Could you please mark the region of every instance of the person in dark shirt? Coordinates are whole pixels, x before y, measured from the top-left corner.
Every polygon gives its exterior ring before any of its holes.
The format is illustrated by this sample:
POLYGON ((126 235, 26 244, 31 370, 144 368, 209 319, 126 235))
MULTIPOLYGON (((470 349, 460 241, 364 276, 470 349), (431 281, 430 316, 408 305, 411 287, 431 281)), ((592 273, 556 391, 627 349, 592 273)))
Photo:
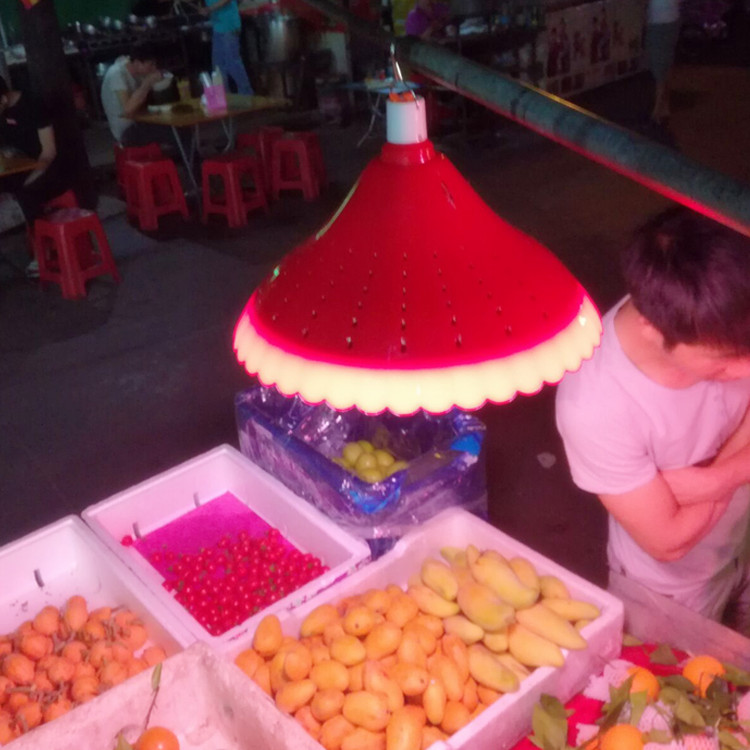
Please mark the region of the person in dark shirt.
POLYGON ((18 202, 29 225, 43 213, 45 204, 71 187, 70 178, 71 170, 66 170, 58 153, 52 121, 45 109, 28 94, 10 89, 4 79, 0 76, 0 153, 21 153, 37 161, 37 167, 31 172, 4 178, 2 189, 11 191, 18 202))

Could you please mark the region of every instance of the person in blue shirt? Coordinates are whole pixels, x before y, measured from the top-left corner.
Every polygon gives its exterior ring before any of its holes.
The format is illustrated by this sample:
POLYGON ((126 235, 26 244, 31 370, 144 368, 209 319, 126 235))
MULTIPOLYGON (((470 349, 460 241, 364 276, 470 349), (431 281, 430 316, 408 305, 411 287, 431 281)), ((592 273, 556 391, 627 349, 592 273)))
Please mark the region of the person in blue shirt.
POLYGON ((221 72, 225 82, 231 77, 235 84, 239 94, 254 94, 240 54, 240 38, 241 22, 237 0, 206 0, 206 7, 202 8, 201 12, 209 17, 212 25, 212 64, 214 68, 218 67, 221 72))

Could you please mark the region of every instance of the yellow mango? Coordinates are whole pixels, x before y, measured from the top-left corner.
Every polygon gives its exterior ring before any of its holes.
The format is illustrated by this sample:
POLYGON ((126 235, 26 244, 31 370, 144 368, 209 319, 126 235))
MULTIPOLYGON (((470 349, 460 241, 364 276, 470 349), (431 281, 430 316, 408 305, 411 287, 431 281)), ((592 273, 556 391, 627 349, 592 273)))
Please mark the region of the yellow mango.
POLYGON ((300 626, 300 635, 302 638, 311 636, 322 635, 327 625, 339 621, 339 613, 336 607, 331 604, 322 604, 310 612, 305 618, 300 626))
POLYGON ((421 750, 422 730, 426 723, 424 710, 417 706, 409 705, 397 710, 392 716, 386 728, 386 750, 421 750))
POLYGON ((332 642, 329 647, 332 659, 340 662, 346 666, 351 667, 364 661, 366 657, 366 651, 365 646, 359 639, 354 636, 345 634, 339 637, 332 642))
POLYGON ((458 667, 452 660, 443 654, 435 654, 431 658, 429 666, 429 672, 441 682, 445 690, 448 699, 454 701, 460 701, 463 695, 464 680, 462 680, 458 667))
POLYGON ((403 593, 392 598, 390 606, 385 614, 386 620, 395 624, 400 628, 402 628, 419 613, 419 608, 413 598, 403 593))
POLYGON ((275 696, 275 701, 278 708, 286 713, 293 714, 305 705, 311 701, 317 689, 312 680, 307 679, 297 682, 290 682, 283 684, 275 696))
POLYGON ((341 750, 386 750, 386 741, 385 732, 373 732, 363 728, 358 727, 350 734, 345 737, 341 746, 341 750))
POLYGON ((383 667, 379 662, 371 661, 367 661, 364 666, 363 677, 363 687, 367 692, 383 694, 386 698, 388 710, 392 712, 404 706, 404 696, 403 692, 397 683, 388 675, 383 667))
POLYGON ((421 647, 418 635, 409 631, 404 631, 402 639, 397 652, 397 657, 399 661, 413 664, 423 668, 426 666, 427 659, 427 655, 421 647))
POLYGON ((373 732, 383 731, 387 726, 390 716, 385 696, 361 690, 346 694, 342 710, 343 716, 353 724, 373 732))
POLYGON ((322 724, 318 740, 322 746, 328 750, 341 750, 341 746, 344 738, 355 730, 355 726, 340 714, 333 717, 322 724))
POLYGON ((472 719, 469 711, 463 703, 449 700, 446 704, 443 720, 440 727, 449 735, 453 734, 461 729, 472 719))
POLYGON ((380 589, 370 589, 362 595, 362 603, 374 611, 383 614, 387 611, 391 603, 391 595, 384 590, 380 589))
POLYGON ((253 636, 252 646, 256 652, 266 659, 274 655, 282 644, 283 636, 280 621, 276 615, 268 615, 260 621, 253 636))
POLYGON ((455 600, 458 590, 459 585, 455 575, 449 566, 444 563, 432 558, 428 558, 423 561, 420 574, 422 583, 431 589, 441 597, 448 600, 455 600))
POLYGON ((319 690, 333 689, 344 691, 349 687, 350 677, 347 667, 335 660, 327 660, 313 666, 310 672, 310 677, 317 686, 319 690))
POLYGON ((371 631, 375 624, 375 612, 365 605, 360 604, 350 609, 346 614, 343 619, 342 625, 345 633, 358 637, 364 637, 371 631))
POLYGON ((469 676, 468 650, 466 645, 460 637, 451 634, 447 634, 442 637, 440 644, 442 653, 452 661, 457 667, 460 679, 464 683, 469 676))
POLYGON ((404 695, 409 697, 423 694, 430 681, 430 673, 425 669, 409 663, 399 662, 390 671, 390 676, 398 685, 401 689, 404 695))
POLYGON ((320 722, 316 720, 312 713, 311 709, 309 705, 305 705, 293 714, 295 719, 315 740, 319 740, 321 731, 321 726, 320 722))
POLYGON ((499 692, 516 692, 519 687, 519 680, 516 674, 499 661, 492 652, 481 644, 474 644, 468 648, 470 674, 476 682, 499 692))
POLYGON ((314 695, 310 704, 310 708, 313 716, 317 721, 322 723, 336 715, 341 713, 345 695, 343 691, 332 689, 326 689, 324 690, 318 690, 314 695))
POLYGON ((400 644, 403 635, 402 629, 393 623, 387 621, 375 626, 365 638, 364 643, 367 658, 377 660, 396 652, 400 644))
POLYGON ((442 682, 436 678, 433 677, 422 695, 422 704, 426 714, 427 720, 434 725, 440 725, 443 719, 447 697, 442 682))

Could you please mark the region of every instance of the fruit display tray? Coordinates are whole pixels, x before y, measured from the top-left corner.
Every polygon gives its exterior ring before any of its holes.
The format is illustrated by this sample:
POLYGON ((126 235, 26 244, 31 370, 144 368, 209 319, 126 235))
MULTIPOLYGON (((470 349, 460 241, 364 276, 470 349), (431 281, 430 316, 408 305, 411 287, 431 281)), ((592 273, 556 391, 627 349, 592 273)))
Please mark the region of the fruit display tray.
MULTIPOLYGON (((148 726, 164 726, 177 734, 181 750, 280 750, 285 747, 300 750, 320 750, 320 746, 292 719, 281 714, 269 698, 243 675, 241 671, 206 645, 198 643, 163 662, 157 699, 148 726)), ((152 701, 152 673, 149 669, 69 713, 12 742, 13 750, 114 750, 120 731, 132 744, 141 731, 152 701)))
POLYGON ((24 622, 32 618, 46 605, 62 607, 70 596, 77 594, 86 598, 89 610, 104 606, 123 606, 138 614, 146 627, 151 642, 162 646, 169 655, 181 650, 187 635, 181 626, 146 588, 94 535, 78 517, 68 516, 0 548, 0 574, 3 584, 0 594, 0 634, 10 633, 24 622))
MULTIPOLYGON (((513 747, 530 729, 533 708, 542 694, 550 694, 564 702, 580 691, 590 675, 599 672, 606 662, 619 654, 622 640, 623 606, 619 600, 462 509, 448 509, 403 537, 390 552, 327 591, 315 601, 279 616, 284 634, 298 636, 300 624, 315 607, 327 602, 336 603, 345 597, 393 583, 406 587, 409 578, 418 571, 426 557, 440 558, 440 548, 447 546, 465 547, 471 543, 481 550, 493 549, 508 557, 521 556, 532 562, 538 573, 556 576, 566 584, 572 598, 595 603, 602 614, 580 631, 589 644, 585 650, 575 651, 564 650, 565 664, 560 668, 545 667, 536 669, 521 684, 518 692, 506 694, 463 728, 444 741, 431 745, 432 750, 503 750, 513 747)), ((237 642, 229 655, 233 656, 251 645, 252 639, 249 633, 247 638, 237 642)))
MULTIPOLYGON (((183 647, 201 640, 221 649, 253 629, 261 618, 272 611, 277 613, 300 605, 354 571, 369 560, 370 552, 366 543, 342 531, 327 517, 296 496, 292 492, 229 445, 222 445, 112 497, 87 508, 81 516, 100 539, 143 583, 181 626, 183 647), (134 546, 125 546, 120 542, 126 535, 139 539, 199 508, 205 513, 210 512, 210 502, 228 493, 234 496, 266 524, 277 529, 285 539, 302 552, 313 554, 329 567, 328 571, 220 635, 212 635, 163 587, 164 577, 134 546)), ((216 530, 206 518, 206 545, 215 542, 216 530)))

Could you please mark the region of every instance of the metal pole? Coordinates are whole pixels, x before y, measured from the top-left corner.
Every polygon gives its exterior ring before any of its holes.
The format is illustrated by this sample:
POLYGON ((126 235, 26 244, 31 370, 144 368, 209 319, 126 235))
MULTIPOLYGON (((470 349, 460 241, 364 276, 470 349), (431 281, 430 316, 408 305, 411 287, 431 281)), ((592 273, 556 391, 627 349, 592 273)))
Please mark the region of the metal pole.
MULTIPOLYGON (((408 38, 395 39, 398 60, 445 86, 551 139, 672 199, 706 215, 746 235, 750 235, 750 185, 708 168, 677 152, 603 119, 566 101, 471 61, 439 45, 408 38)), ((309 5, 329 16, 347 23, 352 33, 365 37, 388 50, 395 37, 376 25, 355 16, 330 0, 303 0, 309 5)))

